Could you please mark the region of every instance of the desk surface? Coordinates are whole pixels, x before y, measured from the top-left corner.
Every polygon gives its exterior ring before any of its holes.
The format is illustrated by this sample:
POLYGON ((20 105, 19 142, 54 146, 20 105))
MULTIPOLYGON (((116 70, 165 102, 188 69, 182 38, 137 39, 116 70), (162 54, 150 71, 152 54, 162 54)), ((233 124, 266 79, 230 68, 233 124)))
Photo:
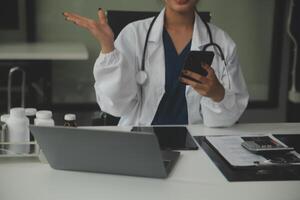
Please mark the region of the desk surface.
MULTIPOLYGON (((103 199, 108 200, 112 199, 133 200, 137 199, 150 200, 170 199, 175 200, 190 200, 230 199, 257 200, 261 199, 284 200, 300 200, 300 181, 253 182, 229 183, 201 148, 197 151, 183 152, 177 164, 167 180, 101 174, 53 170, 46 164, 41 164, 37 159, 0 159, 0 200, 29 200, 41 199, 45 200, 68 199, 77 200, 103 199)), ((213 129, 207 128, 201 125, 193 126, 189 126, 190 132, 194 135, 248 134, 295 134, 300 133, 300 124, 240 124, 231 128, 223 129, 213 129)), ((131 128, 121 128, 128 131, 131 128)))

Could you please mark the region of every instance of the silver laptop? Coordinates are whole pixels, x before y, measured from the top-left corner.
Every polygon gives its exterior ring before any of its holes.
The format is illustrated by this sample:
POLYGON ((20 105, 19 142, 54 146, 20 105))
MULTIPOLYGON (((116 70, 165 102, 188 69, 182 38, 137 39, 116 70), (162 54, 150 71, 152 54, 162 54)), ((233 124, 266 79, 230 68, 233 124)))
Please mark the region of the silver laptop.
POLYGON ((159 178, 166 178, 171 171, 179 156, 180 152, 166 151, 162 152, 155 134, 148 133, 126 132, 103 130, 92 130, 77 128, 55 127, 46 127, 30 126, 31 131, 44 153, 51 167, 55 169, 106 173, 159 178))

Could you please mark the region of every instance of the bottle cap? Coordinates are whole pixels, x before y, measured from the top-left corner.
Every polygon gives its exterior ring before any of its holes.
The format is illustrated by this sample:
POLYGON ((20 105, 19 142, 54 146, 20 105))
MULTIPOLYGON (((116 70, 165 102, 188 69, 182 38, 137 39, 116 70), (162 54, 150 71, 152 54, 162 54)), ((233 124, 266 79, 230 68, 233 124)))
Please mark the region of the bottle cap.
POLYGON ((21 118, 22 118, 26 117, 25 113, 25 109, 23 108, 12 108, 10 111, 10 117, 21 118))
POLYGON ((36 113, 36 117, 39 119, 52 119, 52 112, 51 111, 43 110, 44 111, 39 111, 36 113))
POLYGON ((76 115, 74 114, 67 114, 64 116, 64 120, 69 121, 75 121, 76 119, 76 115))
POLYGON ((25 111, 26 116, 35 116, 37 112, 37 109, 33 108, 26 108, 25 111))
POLYGON ((0 121, 6 123, 8 119, 10 116, 9 114, 3 114, 5 115, 1 115, 1 120, 0 121))

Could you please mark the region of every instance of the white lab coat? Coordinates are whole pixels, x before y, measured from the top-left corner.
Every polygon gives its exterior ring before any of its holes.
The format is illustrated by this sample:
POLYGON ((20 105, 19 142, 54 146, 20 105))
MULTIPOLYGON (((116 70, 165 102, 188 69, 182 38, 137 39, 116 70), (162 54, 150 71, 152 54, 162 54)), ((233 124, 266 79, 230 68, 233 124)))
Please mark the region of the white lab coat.
MULTIPOLYGON (((140 70, 145 38, 151 22, 153 18, 137 21, 126 26, 121 32, 115 42, 115 49, 113 52, 106 54, 101 53, 94 66, 95 88, 98 103, 102 111, 106 112, 112 115, 121 117, 119 125, 139 126, 146 125, 151 125, 161 100, 165 92, 165 62, 164 49, 162 37, 165 10, 162 10, 153 26, 149 39, 145 66, 148 77, 147 83, 141 87, 136 82, 136 75, 140 70)), ((240 67, 237 55, 236 46, 232 40, 225 32, 213 25, 209 24, 213 36, 214 42, 220 45, 224 53, 228 70, 226 70, 225 65, 220 56, 216 55, 213 62, 212 67, 215 71, 216 75, 225 88, 225 97, 221 102, 217 103, 211 99, 202 96, 189 86, 186 87, 186 96, 188 112, 188 120, 189 124, 198 124, 203 123, 207 126, 212 127, 225 127, 230 126, 236 123, 244 111, 248 103, 249 97, 246 86, 240 67)), ((198 15, 196 15, 191 50, 201 50, 205 44, 210 42, 206 27, 198 15)), ((215 51, 213 46, 207 50, 215 51)))

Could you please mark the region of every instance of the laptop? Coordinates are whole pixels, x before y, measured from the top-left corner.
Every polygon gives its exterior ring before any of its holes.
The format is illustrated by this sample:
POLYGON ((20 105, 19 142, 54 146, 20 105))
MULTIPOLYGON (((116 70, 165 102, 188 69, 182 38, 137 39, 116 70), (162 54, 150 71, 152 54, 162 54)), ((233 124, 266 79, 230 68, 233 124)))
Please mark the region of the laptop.
POLYGON ((64 170, 80 171, 104 173, 146 177, 157 178, 167 178, 179 157, 180 153, 172 151, 161 151, 155 134, 151 133, 131 132, 105 130, 59 127, 48 127, 30 126, 31 131, 44 153, 51 167, 55 169, 64 170))

